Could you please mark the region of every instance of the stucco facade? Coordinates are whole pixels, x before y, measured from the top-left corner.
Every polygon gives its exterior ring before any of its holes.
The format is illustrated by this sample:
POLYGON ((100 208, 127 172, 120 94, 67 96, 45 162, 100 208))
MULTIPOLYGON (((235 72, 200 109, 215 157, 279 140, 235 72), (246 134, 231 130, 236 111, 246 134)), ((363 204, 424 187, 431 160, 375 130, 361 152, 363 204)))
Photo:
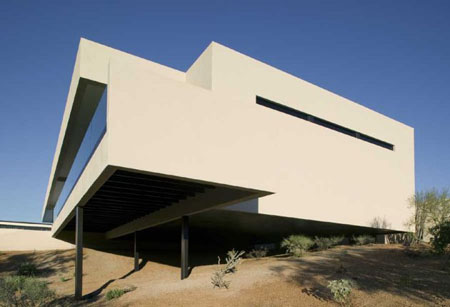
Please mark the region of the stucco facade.
MULTIPOLYGON (((207 194, 197 207, 195 198, 182 202, 183 206, 173 206, 147 215, 138 221, 125 220, 104 232, 106 238, 112 238, 173 220, 183 215, 190 215, 215 208, 223 208, 267 215, 359 226, 366 226, 375 217, 385 217, 394 230, 405 230, 404 222, 411 216, 406 202, 414 193, 414 129, 408 126, 268 65, 213 42, 208 47, 185 73, 87 40, 82 39, 80 43, 50 177, 46 199, 43 210, 43 218, 49 220, 70 167, 70 162, 77 153, 77 146, 71 144, 74 135, 82 140, 82 133, 76 131, 76 123, 71 122, 76 105, 100 95, 95 91, 106 90, 106 130, 70 193, 58 216, 54 220, 52 235, 57 236, 72 220, 76 206, 89 206, 89 201, 117 169, 214 186, 217 194, 207 194), (392 150, 256 103, 257 96, 337 125, 392 145, 392 150), (83 97, 80 93, 81 82, 88 82, 83 97)), ((79 111, 77 119, 83 119, 83 111, 79 111)))
POLYGON ((24 251, 47 250, 51 250, 70 249, 74 247, 74 245, 51 237, 50 235, 51 225, 35 223, 4 221, 0 221, 0 251, 24 251))

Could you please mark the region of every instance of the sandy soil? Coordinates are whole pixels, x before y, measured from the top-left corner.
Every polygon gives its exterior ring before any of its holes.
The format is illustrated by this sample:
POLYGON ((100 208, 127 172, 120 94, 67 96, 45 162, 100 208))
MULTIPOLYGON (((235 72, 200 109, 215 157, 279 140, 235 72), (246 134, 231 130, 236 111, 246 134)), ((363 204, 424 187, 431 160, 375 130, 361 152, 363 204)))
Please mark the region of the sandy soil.
MULTIPOLYGON (((201 265, 193 267, 191 274, 187 280, 180 281, 180 269, 176 266, 178 255, 162 255, 156 259, 165 259, 164 263, 148 260, 153 258, 143 255, 142 268, 138 273, 132 272, 133 260, 129 255, 112 254, 86 249, 84 253, 84 285, 83 292, 88 297, 82 305, 97 306, 222 306, 231 304, 235 306, 336 306, 326 286, 329 280, 345 278, 353 280, 357 285, 352 295, 352 306, 450 306, 450 272, 447 258, 435 256, 412 257, 406 253, 404 247, 395 245, 374 245, 361 247, 344 246, 321 252, 313 252, 300 259, 280 256, 257 259, 245 259, 236 273, 227 278, 232 282, 229 289, 213 289, 210 278, 217 265, 201 265), (117 299, 107 302, 104 296, 108 290, 133 286, 137 288, 117 299)), ((69 305, 74 305, 71 296, 74 286, 73 274, 74 266, 74 250, 29 253, 9 252, 0 253, 0 275, 15 273, 18 264, 24 261, 33 261, 39 265, 41 278, 46 279, 62 298, 60 302, 69 305)))

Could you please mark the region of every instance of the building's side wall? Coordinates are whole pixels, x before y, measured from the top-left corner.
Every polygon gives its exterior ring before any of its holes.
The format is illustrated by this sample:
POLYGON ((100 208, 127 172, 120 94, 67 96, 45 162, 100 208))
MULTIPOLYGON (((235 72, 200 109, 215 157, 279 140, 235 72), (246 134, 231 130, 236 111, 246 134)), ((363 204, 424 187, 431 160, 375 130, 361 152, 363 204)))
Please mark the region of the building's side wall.
POLYGON ((18 251, 41 250, 72 249, 73 245, 68 243, 51 237, 51 232, 49 231, 34 230, 18 229, 5 229, 1 228, 0 231, 0 251, 18 251))
POLYGON ((414 192, 414 180, 413 129, 323 90, 319 93, 303 85, 302 81, 255 61, 229 57, 228 63, 220 56, 216 57, 213 50, 213 91, 164 77, 142 67, 111 61, 110 68, 108 128, 110 135, 110 164, 153 172, 269 191, 276 193, 258 200, 258 213, 366 226, 371 219, 377 216, 386 217, 394 229, 402 230, 410 213, 406 201, 414 192), (394 144, 395 151, 388 150, 258 105, 254 102, 256 94, 284 103, 293 103, 294 107, 394 144), (242 66, 241 76, 230 75, 237 67, 242 66), (252 78, 261 80, 247 84, 252 78), (242 82, 242 87, 235 85, 242 82))

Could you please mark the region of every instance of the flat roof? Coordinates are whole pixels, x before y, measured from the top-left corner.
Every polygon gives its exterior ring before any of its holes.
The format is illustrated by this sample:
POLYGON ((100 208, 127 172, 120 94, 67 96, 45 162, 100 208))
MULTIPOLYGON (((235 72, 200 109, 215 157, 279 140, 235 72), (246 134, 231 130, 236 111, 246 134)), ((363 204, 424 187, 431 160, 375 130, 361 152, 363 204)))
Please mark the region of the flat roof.
POLYGON ((6 228, 1 226, 5 226, 13 227, 32 228, 46 228, 51 229, 52 225, 53 224, 47 223, 32 222, 14 221, 10 221, 0 220, 0 228, 6 228))

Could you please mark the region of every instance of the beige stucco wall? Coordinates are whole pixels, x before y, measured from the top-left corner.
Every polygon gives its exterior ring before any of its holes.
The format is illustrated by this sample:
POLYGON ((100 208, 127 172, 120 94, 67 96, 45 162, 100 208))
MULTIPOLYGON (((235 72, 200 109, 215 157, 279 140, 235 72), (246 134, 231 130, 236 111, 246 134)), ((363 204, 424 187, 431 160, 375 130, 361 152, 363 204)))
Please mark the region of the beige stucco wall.
MULTIPOLYGON (((288 74, 215 43, 209 46, 186 74, 122 53, 112 52, 110 48, 88 42, 81 44, 81 73, 84 77, 108 83, 107 142, 101 150, 106 150, 105 158, 89 164, 99 163, 241 187, 273 192, 275 194, 258 199, 258 213, 366 226, 376 216, 386 217, 393 229, 402 230, 410 213, 406 201, 414 192, 414 132, 412 128, 288 74), (256 94, 396 145, 395 150, 391 151, 291 116, 255 104, 256 94)), ((94 177, 82 184, 84 173, 79 183, 82 187, 66 211, 72 210, 94 177)), ((63 225, 58 219, 56 225, 63 225)))
POLYGON ((40 250, 73 249, 73 245, 57 239, 52 238, 50 231, 29 230, 21 229, 6 229, 2 228, 0 231, 0 251, 17 251, 40 250))
MULTIPOLYGON (((385 216, 395 229, 404 229, 403 225, 409 214, 406 201, 414 192, 413 147, 413 130, 408 127, 330 93, 318 93, 291 76, 265 68, 247 66, 242 72, 242 80, 236 75, 226 77, 225 69, 220 73, 213 69, 213 91, 195 85, 170 79, 141 68, 111 61, 110 68, 109 130, 111 134, 110 146, 111 164, 155 172, 269 191, 276 194, 259 199, 259 213, 367 226, 370 220, 377 216, 385 216), (257 94, 282 102, 286 101, 300 109, 395 144, 395 151, 391 151, 255 104, 257 94), (249 80, 256 80, 245 91, 239 86, 249 80), (317 101, 330 104, 331 111, 317 101), (316 109, 309 99, 318 104, 316 109), (260 88, 253 85, 262 83, 260 88)), ((231 58, 218 60, 230 71, 239 66, 245 68, 245 64, 231 58)), ((220 64, 214 62, 212 68, 220 64)))

